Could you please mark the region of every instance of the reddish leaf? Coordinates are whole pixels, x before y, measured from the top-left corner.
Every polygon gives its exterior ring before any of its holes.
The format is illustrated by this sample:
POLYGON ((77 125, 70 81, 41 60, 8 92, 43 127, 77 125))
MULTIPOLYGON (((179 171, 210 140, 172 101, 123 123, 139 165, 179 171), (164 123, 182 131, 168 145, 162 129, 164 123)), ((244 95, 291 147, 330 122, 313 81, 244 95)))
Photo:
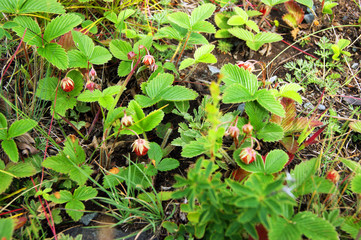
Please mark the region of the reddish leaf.
POLYGON ((307 126, 310 128, 323 125, 323 123, 319 121, 314 120, 310 120, 306 117, 302 117, 296 118, 297 114, 296 115, 296 110, 295 101, 291 99, 287 98, 282 98, 281 101, 286 113, 286 116, 283 118, 273 115, 272 116, 269 122, 273 122, 279 124, 283 129, 286 135, 287 134, 298 132, 302 132, 305 128, 307 126))
POLYGON ((289 165, 292 161, 293 160, 295 155, 292 153, 287 152, 288 157, 289 155, 289 160, 288 161, 285 165, 285 167, 289 165))
POLYGON ((293 28, 297 28, 298 24, 297 25, 297 21, 294 15, 290 13, 288 13, 282 16, 282 20, 288 25, 293 28))
POLYGON ((18 229, 25 225, 26 221, 27 223, 27 218, 25 217, 20 217, 16 219, 15 220, 15 225, 14 230, 18 229))
POLYGON ((329 124, 327 124, 325 125, 317 131, 307 140, 303 143, 303 146, 306 147, 316 142, 315 140, 323 131, 327 126, 329 124))
POLYGON ((285 147, 288 152, 293 154, 297 152, 299 149, 298 142, 292 137, 286 137, 284 138, 280 141, 283 146, 285 147))
MULTIPOLYGON (((256 230, 259 238, 257 239, 262 240, 268 240, 268 232, 266 228, 261 224, 260 224, 256 226, 256 230)), ((249 240, 254 240, 250 235, 249 240)))
POLYGON ((231 176, 231 177, 233 180, 241 182, 242 180, 250 174, 250 172, 243 170, 245 169, 239 168, 237 169, 232 171, 231 176))
POLYGON ((285 6, 289 14, 293 15, 293 16, 295 20, 297 25, 298 25, 303 21, 304 15, 304 11, 302 9, 295 1, 291 0, 292 1, 285 2, 285 6))

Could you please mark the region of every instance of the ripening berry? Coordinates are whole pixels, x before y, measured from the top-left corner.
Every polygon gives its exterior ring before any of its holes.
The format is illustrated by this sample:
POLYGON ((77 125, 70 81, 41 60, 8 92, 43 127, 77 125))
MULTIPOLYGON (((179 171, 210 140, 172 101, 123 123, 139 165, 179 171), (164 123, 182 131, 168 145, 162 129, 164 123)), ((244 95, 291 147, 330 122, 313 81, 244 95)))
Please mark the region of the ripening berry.
POLYGON ((95 70, 93 66, 89 72, 89 76, 93 81, 94 79, 97 75, 96 71, 95 70))
POLYGON ((327 179, 331 181, 335 184, 340 180, 340 176, 338 172, 336 170, 332 170, 328 172, 326 176, 326 180, 327 179))
POLYGON ((122 119, 121 120, 121 126, 124 127, 128 127, 132 125, 133 123, 133 118, 130 116, 126 115, 126 113, 124 113, 124 115, 122 119))
POLYGON ((252 63, 248 61, 244 62, 243 61, 239 61, 236 63, 238 67, 243 68, 246 70, 248 70, 250 72, 254 71, 255 68, 253 63, 252 63))
POLYGON ((128 60, 132 60, 135 59, 136 55, 134 51, 131 51, 127 54, 128 60))
POLYGON ((230 126, 228 129, 226 134, 231 136, 233 138, 238 140, 238 139, 240 132, 239 128, 236 126, 230 126))
POLYGON ((143 63, 148 66, 150 66, 154 64, 155 64, 155 60, 153 56, 148 54, 149 55, 145 55, 143 59, 143 63))
POLYGON ((66 92, 71 92, 74 88, 74 82, 71 78, 67 77, 66 77, 62 79, 60 84, 61 84, 62 91, 63 90, 66 92))
POLYGON ((87 89, 91 91, 92 93, 96 87, 96 84, 93 82, 89 80, 88 82, 87 80, 86 87, 85 85, 86 89, 87 89))
POLYGON ((61 195, 60 192, 56 192, 55 191, 54 196, 56 199, 60 199, 61 195))
POLYGON ((246 164, 249 164, 256 160, 256 151, 253 149, 249 147, 244 149, 243 149, 239 155, 240 159, 246 164))
POLYGON ((245 124, 242 128, 243 133, 247 134, 247 135, 251 133, 252 133, 253 129, 253 126, 249 123, 247 124, 245 124))
POLYGON ((154 63, 155 64, 153 64, 149 66, 149 70, 153 72, 157 70, 158 69, 158 65, 154 63))
POLYGON ((132 151, 136 153, 137 156, 142 156, 146 155, 149 149, 149 142, 143 139, 138 138, 140 139, 135 140, 133 144, 132 145, 132 151))
POLYGON ((119 169, 120 168, 114 167, 108 171, 111 172, 109 173, 115 174, 119 173, 119 169))

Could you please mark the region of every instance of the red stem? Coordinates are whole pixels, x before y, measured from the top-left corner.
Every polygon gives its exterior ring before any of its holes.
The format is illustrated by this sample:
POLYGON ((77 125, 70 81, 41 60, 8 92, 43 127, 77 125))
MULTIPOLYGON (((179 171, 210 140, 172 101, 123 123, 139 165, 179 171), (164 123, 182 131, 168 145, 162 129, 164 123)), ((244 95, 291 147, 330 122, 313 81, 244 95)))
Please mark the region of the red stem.
POLYGON ((19 44, 9 63, 0 79, 0 84, 1 84, 3 77, 6 73, 11 64, 18 52, 20 47, 21 46, 27 30, 27 28, 26 28, 19 44))

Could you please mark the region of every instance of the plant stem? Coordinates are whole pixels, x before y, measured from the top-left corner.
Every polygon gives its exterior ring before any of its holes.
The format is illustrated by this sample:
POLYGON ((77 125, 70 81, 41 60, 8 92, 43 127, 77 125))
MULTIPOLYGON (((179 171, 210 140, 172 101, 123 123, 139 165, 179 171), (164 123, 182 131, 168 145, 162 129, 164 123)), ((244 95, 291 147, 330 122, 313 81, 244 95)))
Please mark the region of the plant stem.
POLYGON ((181 58, 187 44, 189 40, 191 33, 190 31, 189 31, 185 42, 181 51, 175 64, 175 66, 177 66, 180 59, 181 58))

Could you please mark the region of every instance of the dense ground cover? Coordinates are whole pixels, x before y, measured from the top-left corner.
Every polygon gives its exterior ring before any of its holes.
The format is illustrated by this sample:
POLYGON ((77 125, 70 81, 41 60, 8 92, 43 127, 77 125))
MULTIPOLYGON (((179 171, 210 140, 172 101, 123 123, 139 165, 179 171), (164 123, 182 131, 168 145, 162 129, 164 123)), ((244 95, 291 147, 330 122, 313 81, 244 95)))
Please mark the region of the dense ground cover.
POLYGON ((361 239, 360 205, 361 183, 360 147, 361 139, 360 104, 361 82, 360 1, 300 0, 223 1, 219 0, 198 1, 100 0, 2 0, 0 4, 1 77, 0 120, 0 240, 14 239, 217 239, 361 239))

